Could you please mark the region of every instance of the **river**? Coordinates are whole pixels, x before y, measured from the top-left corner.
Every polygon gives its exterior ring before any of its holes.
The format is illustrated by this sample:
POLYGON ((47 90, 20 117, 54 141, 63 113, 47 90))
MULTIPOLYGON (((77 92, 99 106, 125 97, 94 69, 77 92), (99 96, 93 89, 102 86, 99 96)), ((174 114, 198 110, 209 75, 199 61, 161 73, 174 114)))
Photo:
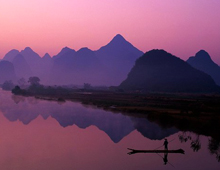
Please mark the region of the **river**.
POLYGON ((82 105, 81 103, 73 102, 60 102, 41 100, 32 97, 14 96, 9 92, 0 90, 0 169, 15 170, 84 170, 92 169, 93 170, 138 170, 146 169, 157 170, 167 170, 175 168, 179 170, 191 169, 206 170, 210 169, 215 170, 220 169, 220 142, 212 138, 191 132, 183 132, 173 127, 164 129, 155 123, 151 122, 145 118, 132 117, 118 113, 114 113, 99 109, 93 106, 82 105), (183 149, 186 154, 174 153, 165 154, 163 153, 138 153, 130 155, 128 148, 143 150, 165 149, 162 147, 165 138, 169 141, 168 150, 183 149))

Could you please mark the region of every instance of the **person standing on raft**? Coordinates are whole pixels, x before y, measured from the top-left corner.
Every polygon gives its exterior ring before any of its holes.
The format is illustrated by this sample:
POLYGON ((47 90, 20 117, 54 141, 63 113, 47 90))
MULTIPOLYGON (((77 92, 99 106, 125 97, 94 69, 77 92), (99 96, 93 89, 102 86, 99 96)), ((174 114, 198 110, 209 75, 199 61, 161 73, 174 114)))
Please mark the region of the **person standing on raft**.
POLYGON ((168 150, 168 143, 167 139, 165 139, 164 144, 163 143, 165 150, 168 150))

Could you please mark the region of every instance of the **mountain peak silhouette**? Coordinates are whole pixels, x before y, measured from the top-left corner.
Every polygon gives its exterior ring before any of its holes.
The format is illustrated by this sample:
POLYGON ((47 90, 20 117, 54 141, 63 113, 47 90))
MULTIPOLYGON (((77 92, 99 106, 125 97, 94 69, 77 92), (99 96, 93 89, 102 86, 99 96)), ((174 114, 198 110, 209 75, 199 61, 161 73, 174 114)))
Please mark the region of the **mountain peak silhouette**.
POLYGON ((41 58, 47 59, 51 59, 51 56, 47 53, 41 58))
POLYGON ((208 64, 206 62, 210 63, 210 62, 214 63, 211 58, 209 54, 205 50, 201 50, 197 52, 195 56, 189 57, 190 58, 186 61, 190 64, 195 62, 193 61, 198 61, 196 62, 200 61, 198 62, 203 62, 203 64, 208 64))
POLYGON ((120 34, 118 34, 111 40, 114 41, 126 41, 124 37, 120 34))
POLYGON ((67 47, 62 48, 61 50, 57 55, 53 56, 53 59, 58 59, 63 56, 70 53, 75 53, 76 51, 75 50, 70 48, 66 46, 67 47))
POLYGON ((216 83, 216 84, 220 85, 220 68, 217 64, 213 62, 209 54, 204 50, 199 50, 201 51, 197 52, 195 56, 190 57, 187 61, 191 66, 199 70, 204 72, 212 77, 216 83))
POLYGON ((67 47, 65 47, 60 51, 63 51, 74 50, 70 48, 66 46, 67 47))
POLYGON ((87 51, 93 51, 87 47, 84 47, 80 49, 76 52, 87 51))
POLYGON ((62 48, 60 52, 59 51, 58 55, 62 55, 66 53, 72 51, 76 51, 68 47, 63 47, 65 48, 62 48))
MULTIPOLYGON (((39 59, 41 57, 29 47, 26 47, 25 49, 20 52, 24 57, 26 60, 29 60, 31 59, 29 58, 33 59, 33 58, 37 59, 35 58, 39 59)), ((27 61, 29 62, 31 61, 27 61)))
POLYGON ((15 49, 10 50, 6 55, 5 55, 3 59, 9 61, 11 61, 12 62, 16 55, 19 54, 19 51, 15 49))
POLYGON ((201 49, 201 50, 196 53, 197 54, 201 54, 199 55, 204 54, 209 56, 208 52, 204 51, 206 50, 201 49))
POLYGON ((196 53, 195 58, 199 58, 200 60, 211 61, 212 61, 210 55, 204 50, 200 50, 200 51, 196 53))
MULTIPOLYGON (((117 34, 108 44, 102 47, 98 50, 98 52, 101 51, 101 52, 104 51, 109 51, 107 52, 112 53, 112 51, 117 51, 126 52, 128 50, 132 49, 132 50, 134 49, 140 51, 136 48, 121 35, 119 34, 117 34)), ((142 53, 141 50, 140 52, 142 53)))
POLYGON ((121 81, 125 79, 128 73, 133 66, 136 59, 141 56, 144 53, 135 47, 129 42, 122 36, 122 35, 118 34, 106 45, 101 47, 99 50, 95 51, 95 53, 97 57, 102 64, 102 73, 105 73, 105 77, 102 78, 102 83, 103 81, 105 85, 117 85, 121 83, 121 81))
POLYGON ((33 50, 29 47, 25 47, 24 51, 23 49, 22 51, 33 52, 33 50))
POLYGON ((147 54, 146 57, 142 57, 137 60, 138 63, 139 61, 139 64, 144 64, 145 62, 149 62, 158 64, 158 62, 162 63, 171 61, 175 59, 176 60, 180 59, 179 58, 172 55, 165 51, 166 50, 160 49, 154 49, 144 54, 147 54))
POLYGON ((127 48, 129 46, 134 46, 126 40, 122 35, 118 34, 105 46, 111 46, 113 48, 127 48))

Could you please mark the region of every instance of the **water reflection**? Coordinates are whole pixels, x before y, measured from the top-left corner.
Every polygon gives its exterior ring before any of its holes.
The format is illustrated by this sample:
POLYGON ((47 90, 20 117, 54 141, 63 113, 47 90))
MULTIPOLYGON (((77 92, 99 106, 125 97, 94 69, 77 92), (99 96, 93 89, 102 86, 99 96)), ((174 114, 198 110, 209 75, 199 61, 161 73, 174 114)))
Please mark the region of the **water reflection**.
MULTIPOLYGON (((199 134, 195 134, 191 132, 181 132, 178 136, 179 140, 181 143, 185 143, 189 142, 190 144, 190 148, 194 151, 192 152, 197 152, 201 149, 202 145, 200 140, 200 136, 199 134)), ((208 142, 208 148, 211 154, 215 156, 218 162, 220 162, 220 141, 215 139, 211 137, 209 137, 208 142)))
POLYGON ((157 124, 149 121, 149 120, 142 118, 133 118, 135 117, 131 118, 132 121, 136 130, 138 131, 144 136, 150 139, 157 140, 155 139, 160 140, 166 137, 171 135, 172 134, 176 133, 179 131, 175 128, 165 128, 167 129, 162 128, 157 124))
POLYGON ((219 163, 220 161, 220 141, 216 140, 212 138, 208 140, 210 141, 209 142, 208 147, 210 151, 211 154, 216 156, 216 158, 218 161, 219 163))
POLYGON ((153 123, 146 119, 142 118, 131 117, 102 110, 89 106, 86 107, 79 103, 68 102, 62 103, 40 100, 30 97, 26 98, 19 96, 12 96, 7 92, 0 92, 0 143, 0 169, 20 169, 24 170, 29 169, 78 169, 82 170, 91 169, 103 169, 107 170, 116 169, 125 169, 129 170, 138 169, 155 169, 164 170, 176 168, 181 170, 190 169, 199 169, 204 170, 209 169, 216 170, 220 168, 220 164, 215 160, 219 161, 220 149, 220 142, 210 137, 195 134, 191 132, 179 132, 174 128, 162 128, 155 123, 153 123), (169 140, 169 150, 173 150, 181 148, 185 151, 185 155, 181 154, 161 153, 136 154, 131 156, 126 154, 128 147, 136 149, 152 150, 162 145, 165 137, 169 140))
POLYGON ((198 135, 194 135, 195 137, 193 138, 191 134, 192 133, 186 132, 181 132, 183 133, 178 136, 180 141, 183 143, 184 142, 191 141, 190 144, 191 148, 194 152, 198 152, 201 148, 200 135, 196 134, 198 135))
MULTIPOLYGON (((174 128, 170 128, 164 129, 155 123, 153 123, 144 118, 140 118, 130 117, 120 114, 118 114, 98 109, 94 107, 90 106, 84 107, 81 103, 66 102, 61 104, 57 104, 57 102, 51 101, 40 100, 32 97, 28 97, 18 96, 12 95, 10 99, 6 94, 4 99, 7 103, 1 104, 0 109, 6 118, 11 121, 15 121, 19 120, 26 125, 28 124, 39 116, 42 116, 45 120, 49 117, 53 118, 63 127, 71 126, 75 125, 83 129, 87 128, 92 125, 105 132, 111 139, 114 143, 118 143, 122 139, 133 131, 136 130, 140 132, 144 136, 150 139, 161 139, 179 131, 174 128)), ((2 93, 8 93, 7 91, 2 93)))

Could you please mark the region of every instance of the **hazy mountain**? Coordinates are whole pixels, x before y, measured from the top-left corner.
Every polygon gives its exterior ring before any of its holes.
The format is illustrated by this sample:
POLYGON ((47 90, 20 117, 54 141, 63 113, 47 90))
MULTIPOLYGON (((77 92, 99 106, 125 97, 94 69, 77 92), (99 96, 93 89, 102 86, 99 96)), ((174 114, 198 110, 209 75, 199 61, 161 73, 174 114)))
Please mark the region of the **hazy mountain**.
POLYGON ((103 59, 107 64, 109 60, 110 62, 111 61, 122 59, 129 61, 136 60, 134 59, 140 57, 143 53, 126 40, 125 39, 122 35, 118 34, 108 43, 108 44, 100 48, 100 49, 96 51, 97 55, 103 59), (136 56, 137 55, 139 56, 136 56))
POLYGON ((62 57, 68 56, 66 57, 73 55, 74 55, 75 51, 75 50, 72 49, 67 47, 64 47, 57 55, 53 56, 53 59, 56 60, 62 57))
POLYGON ((96 56, 95 52, 87 48, 82 48, 78 51, 73 50, 66 47, 62 49, 60 53, 54 57, 53 56, 54 64, 51 71, 51 80, 52 84, 56 84, 60 85, 65 84, 78 84, 83 85, 81 84, 86 83, 97 84, 102 83, 103 72, 102 70, 103 68, 99 60, 96 56))
POLYGON ((143 55, 143 52, 142 52, 136 48, 130 43, 124 39, 124 37, 119 34, 118 34, 105 46, 102 47, 98 50, 96 52, 97 57, 99 58, 103 65, 104 70, 103 70, 106 74, 102 81, 107 85, 118 85, 126 78, 128 73, 134 65, 136 59, 143 55))
POLYGON ((20 52, 18 50, 14 49, 10 51, 5 55, 3 59, 8 61, 12 62, 17 55, 20 54, 23 56, 26 61, 30 66, 33 65, 34 65, 34 63, 39 61, 41 58, 40 56, 29 47, 26 47, 25 49, 20 52))
POLYGON ((66 47, 57 55, 53 57, 54 63, 51 73, 51 79, 52 84, 78 84, 89 83, 93 85, 118 85, 121 81, 125 79, 128 73, 134 64, 135 60, 143 54, 141 51, 140 51, 127 41, 120 35, 116 35, 107 45, 102 47, 98 51, 93 51, 87 48, 82 48, 77 52, 73 50, 66 47))
POLYGON ((32 71, 30 67, 27 63, 23 56, 19 53, 14 57, 14 58, 12 62, 14 66, 15 72, 18 79, 23 78, 25 78, 27 81, 29 77, 33 76, 33 75, 32 71))
POLYGON ((41 58, 41 67, 45 70, 42 72, 46 73, 44 72, 48 72, 52 69, 53 63, 54 62, 51 56, 47 53, 41 58))
POLYGON ((72 74, 73 74, 73 64, 75 59, 76 51, 67 47, 66 47, 62 49, 57 55, 52 58, 53 60, 53 65, 51 70, 49 79, 51 84, 61 85, 70 84, 74 83, 74 78, 72 74))
POLYGON ((98 59, 93 51, 87 48, 81 48, 80 50, 76 52, 75 65, 75 66, 79 71, 82 70, 89 69, 93 68, 92 69, 96 68, 98 68, 96 67, 100 65, 95 65, 99 62, 98 59))
POLYGON ((135 65, 132 69, 128 75, 127 79, 122 82, 119 87, 126 90, 140 90, 144 91, 165 92, 215 92, 219 90, 219 87, 215 83, 213 79, 208 75, 192 67, 184 61, 170 54, 163 50, 151 50, 138 59, 136 61, 135 65))
POLYGON ((29 47, 27 47, 19 53, 21 53, 21 55, 23 55, 25 59, 28 63, 29 64, 31 65, 34 61, 36 61, 40 60, 40 56, 29 47))
POLYGON ((142 55, 143 53, 126 40, 120 35, 116 35, 107 45, 102 47, 98 51, 93 51, 87 48, 82 48, 78 51, 76 51, 67 47, 63 48, 58 54, 51 58, 48 53, 42 58, 28 46, 20 52, 16 50, 11 51, 5 55, 4 59, 13 62, 14 65, 16 65, 16 71, 18 76, 26 77, 30 74, 34 76, 38 76, 41 80, 41 84, 55 84, 59 85, 72 84, 77 84, 81 85, 85 83, 89 83, 93 85, 118 85, 121 81, 125 79, 128 73, 133 66, 136 59, 142 55), (19 54, 23 56, 18 57, 15 61, 14 58, 19 54), (30 70, 29 73, 24 73, 26 72, 22 70, 30 70), (19 66, 25 66, 19 70, 19 66), (29 65, 30 69, 27 69, 29 65))
POLYGON ((38 75, 41 81, 41 83, 46 84, 50 84, 49 78, 51 74, 51 70, 53 66, 54 61, 53 60, 51 56, 47 53, 40 59, 41 70, 40 68, 40 72, 39 70, 38 75))
POLYGON ((15 49, 14 49, 10 51, 3 57, 3 60, 6 60, 12 62, 15 57, 15 56, 19 54, 19 51, 15 49))
POLYGON ((195 56, 191 57, 187 60, 187 64, 188 63, 193 67, 210 75, 216 83, 216 84, 220 85, 220 68, 217 64, 213 62, 210 56, 206 51, 202 50, 198 51, 195 56))
POLYGON ((26 47, 25 49, 20 52, 20 54, 24 56, 24 58, 27 62, 31 69, 34 76, 38 76, 40 79, 41 80, 40 83, 45 84, 49 84, 49 78, 51 70, 53 65, 53 61, 49 54, 46 53, 42 58, 35 52, 29 47, 26 47))
POLYGON ((5 82, 7 80, 17 81, 16 80, 16 76, 13 64, 12 63, 8 61, 3 60, 1 61, 0 62, 0 82, 1 84, 5 82))
POLYGON ((8 61, 12 62, 15 68, 15 72, 17 76, 17 78, 21 78, 22 77, 26 79, 27 79, 31 76, 38 76, 43 84, 48 84, 49 80, 49 76, 52 68, 53 62, 52 58, 48 55, 50 54, 45 54, 45 56, 41 58, 40 56, 29 47, 26 47, 25 49, 20 52, 17 50, 12 50, 7 53, 4 57, 3 59, 8 61))
POLYGON ((47 61, 47 60, 51 60, 52 59, 50 55, 47 53, 41 58, 43 59, 47 61))
POLYGON ((24 58, 30 67, 32 71, 32 72, 35 76, 39 76, 42 72, 41 69, 42 71, 41 66, 41 57, 29 47, 26 47, 25 49, 20 52, 20 53, 24 58))
POLYGON ((81 48, 80 50, 76 52, 76 54, 75 63, 73 64, 74 68, 75 77, 78 83, 81 84, 86 83, 90 83, 93 85, 102 85, 103 81, 103 79, 106 75, 104 73, 104 69, 100 61, 97 57, 94 51, 91 50, 87 48, 81 48))
MULTIPOLYGON (((119 85, 126 89, 141 89, 147 91, 188 91, 211 91, 216 88, 212 85, 210 77, 195 70, 190 67, 180 59, 172 59, 176 57, 163 51, 157 50, 153 50, 145 55, 147 59, 137 59, 144 54, 125 39, 125 38, 118 34, 106 45, 102 47, 97 51, 93 51, 87 48, 81 48, 80 50, 76 51, 67 47, 63 48, 58 54, 51 58, 50 54, 46 54, 42 58, 28 46, 20 52, 17 50, 11 50, 4 56, 4 60, 11 61, 14 66, 16 75, 18 75, 18 78, 22 77, 27 78, 30 76, 38 76, 41 80, 41 84, 55 84, 59 85, 72 84, 82 85, 84 83, 89 83, 93 85, 119 85), (142 70, 138 74, 136 70, 142 70), (142 66, 144 62, 147 66, 142 66), (134 67, 135 61, 137 66, 134 67), (126 78, 129 72, 129 75, 127 79, 126 78), (184 82, 186 86, 183 87, 184 82), (206 77, 204 79, 200 77, 206 77)), ((187 62, 196 68, 212 76, 216 83, 220 86, 220 68, 213 62, 208 54, 202 50, 196 54, 196 56, 188 59, 187 62)))

